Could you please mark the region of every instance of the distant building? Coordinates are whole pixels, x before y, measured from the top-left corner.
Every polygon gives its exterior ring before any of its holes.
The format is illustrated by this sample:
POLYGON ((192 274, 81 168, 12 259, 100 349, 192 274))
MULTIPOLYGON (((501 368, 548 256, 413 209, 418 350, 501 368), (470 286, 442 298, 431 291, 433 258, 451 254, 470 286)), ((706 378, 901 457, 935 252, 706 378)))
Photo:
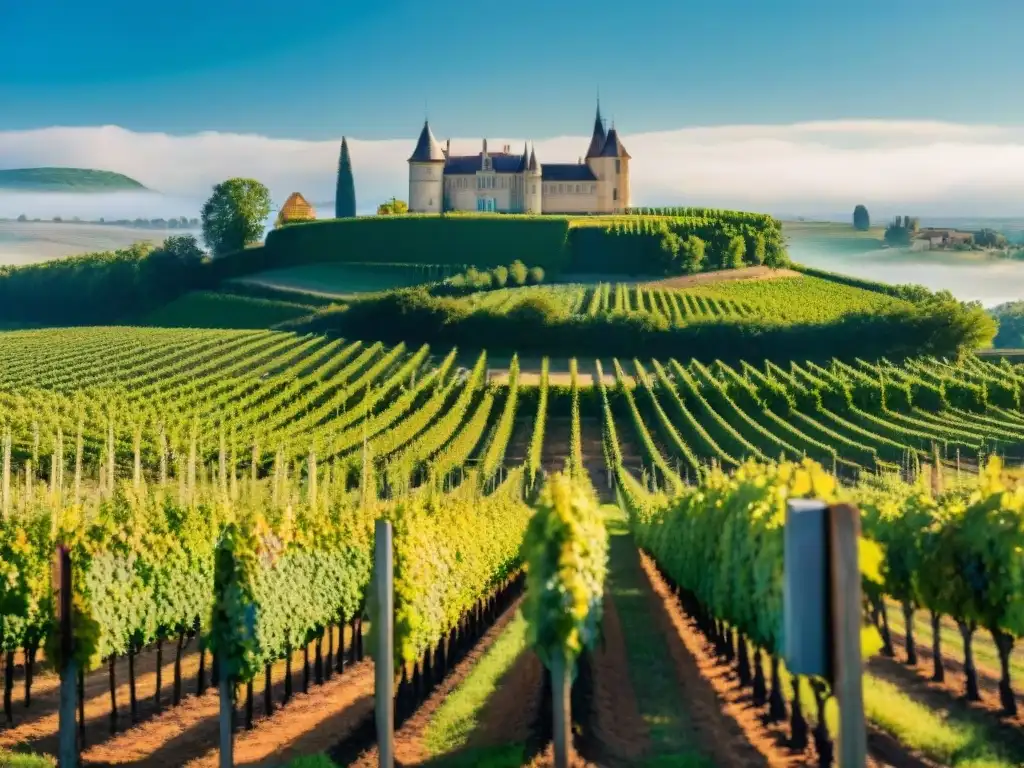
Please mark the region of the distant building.
POLYGON ((928 250, 932 248, 946 248, 961 245, 972 245, 974 241, 974 235, 969 232, 961 232, 955 229, 933 228, 923 228, 917 233, 911 246, 913 250, 928 250))
POLYGON ((277 219, 277 227, 289 222, 312 220, 316 219, 316 212, 314 207, 298 192, 294 192, 288 198, 280 210, 277 219))
POLYGON ((577 163, 541 163, 534 150, 526 145, 522 154, 513 154, 507 144, 499 151, 490 151, 485 138, 480 153, 473 155, 451 155, 449 140, 443 148, 435 139, 426 120, 409 161, 409 211, 415 213, 440 213, 444 211, 478 211, 483 212, 601 214, 620 213, 631 206, 629 167, 630 156, 625 149, 614 126, 606 131, 598 106, 591 140, 585 156, 580 157, 577 163))

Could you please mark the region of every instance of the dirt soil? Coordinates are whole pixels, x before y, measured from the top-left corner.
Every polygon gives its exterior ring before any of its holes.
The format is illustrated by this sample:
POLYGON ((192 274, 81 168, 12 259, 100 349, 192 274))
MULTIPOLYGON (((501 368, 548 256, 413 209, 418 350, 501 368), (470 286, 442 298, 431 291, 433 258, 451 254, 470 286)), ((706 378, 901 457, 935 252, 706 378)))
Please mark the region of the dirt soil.
POLYGON ((789 269, 774 269, 764 266, 755 266, 738 269, 714 271, 668 278, 643 284, 648 287, 673 288, 685 288, 722 282, 727 282, 739 280, 763 280, 802 276, 800 272, 789 269))
MULTIPOLYGON (((812 746, 798 753, 788 746, 788 722, 770 723, 764 719, 764 707, 754 707, 749 691, 740 689, 733 666, 720 661, 690 618, 683 611, 648 556, 641 552, 642 566, 653 589, 653 597, 661 606, 659 624, 673 641, 673 653, 681 679, 686 681, 695 718, 701 717, 709 723, 707 728, 698 720, 714 763, 721 765, 799 766, 817 764, 817 757, 812 746)), ((868 767, 927 768, 935 764, 911 753, 889 736, 869 727, 868 740, 869 754, 868 767)))
POLYGON ((1013 681, 1018 707, 1018 713, 1014 718, 1003 715, 998 692, 1000 671, 975 662, 982 701, 969 703, 962 698, 967 686, 962 660, 943 650, 942 656, 945 679, 943 683, 935 683, 931 681, 933 653, 930 644, 930 637, 923 639, 918 634, 915 644, 918 656, 918 664, 914 667, 906 665, 906 637, 901 633, 890 630, 896 657, 892 660, 879 655, 872 663, 879 667, 882 674, 888 678, 893 672, 889 668, 890 664, 913 674, 933 690, 942 692, 974 710, 988 712, 1004 723, 1011 723, 1019 727, 1024 727, 1024 693, 1021 689, 1022 681, 1013 681))
POLYGON ((481 712, 477 730, 469 739, 467 749, 484 748, 507 744, 526 743, 531 739, 541 705, 544 669, 539 659, 531 649, 521 654, 500 682, 499 690, 486 702, 481 712))
MULTIPOLYGON (((447 697, 464 681, 475 665, 498 638, 515 615, 521 602, 521 598, 506 610, 470 651, 435 689, 431 695, 403 725, 395 731, 395 766, 403 767, 422 765, 431 758, 424 741, 424 736, 431 719, 447 697)), ((379 761, 379 754, 375 746, 365 752, 351 764, 351 768, 376 768, 379 761)), ((499 744, 509 741, 506 736, 502 736, 499 744)), ((492 737, 499 736, 492 731, 492 737)))
POLYGON ((593 682, 591 708, 591 721, 594 727, 591 737, 603 765, 635 765, 638 760, 650 752, 651 746, 648 727, 641 714, 629 673, 624 632, 617 609, 611 595, 606 592, 604 598, 603 641, 592 654, 591 671, 593 682))
MULTIPOLYGON (((86 741, 82 754, 83 766, 126 765, 165 767, 216 765, 217 757, 219 700, 212 687, 204 696, 195 696, 199 657, 194 644, 182 658, 182 701, 177 707, 170 706, 173 675, 174 643, 164 645, 162 670, 163 684, 163 711, 158 713, 154 704, 156 653, 150 648, 136 657, 136 685, 139 708, 139 724, 129 725, 127 659, 119 659, 116 666, 120 732, 109 734, 110 705, 107 666, 85 676, 86 741)), ((367 660, 350 667, 346 659, 345 672, 316 687, 311 677, 309 694, 301 694, 302 650, 297 650, 292 659, 292 700, 282 708, 285 663, 281 661, 273 668, 275 712, 269 721, 263 713, 263 676, 257 676, 254 700, 254 730, 240 729, 236 737, 236 765, 278 764, 294 755, 316 753, 333 744, 372 710, 373 664, 367 660)), ((32 707, 27 711, 17 702, 15 728, 0 730, 0 747, 22 745, 38 752, 55 754, 58 718, 56 676, 43 675, 34 684, 32 707)), ((346 651, 351 643, 350 631, 346 637, 346 651)), ((212 660, 206 654, 207 675, 212 660)), ((237 709, 241 727, 241 699, 237 709)), ((336 629, 334 647, 338 647, 336 629)))

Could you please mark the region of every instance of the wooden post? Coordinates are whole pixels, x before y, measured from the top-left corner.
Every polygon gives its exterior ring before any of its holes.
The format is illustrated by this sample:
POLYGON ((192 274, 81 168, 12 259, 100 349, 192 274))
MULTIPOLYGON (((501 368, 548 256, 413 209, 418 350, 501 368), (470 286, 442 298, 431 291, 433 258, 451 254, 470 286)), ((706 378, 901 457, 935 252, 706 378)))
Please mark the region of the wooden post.
POLYGON ((568 768, 571 749, 571 670, 564 656, 557 656, 554 660, 550 672, 552 680, 553 742, 555 768, 568 768))
POLYGON ((234 764, 233 755, 233 719, 234 711, 233 682, 229 678, 226 660, 223 653, 218 656, 219 672, 219 725, 220 747, 219 764, 220 768, 233 768, 234 764))
POLYGON ((394 651, 393 566, 392 527, 390 521, 378 519, 375 526, 375 574, 378 615, 372 618, 376 622, 377 648, 375 663, 375 695, 376 723, 380 768, 394 768, 394 651))
POLYGON ((837 504, 829 507, 828 527, 829 535, 828 543, 831 587, 829 599, 832 610, 833 687, 839 706, 838 765, 842 768, 862 768, 866 765, 867 749, 862 679, 863 669, 861 650, 861 581, 859 561, 860 512, 855 506, 848 504, 837 504))
POLYGON ((61 768, 75 768, 78 764, 77 729, 76 724, 78 671, 74 657, 73 625, 72 576, 70 550, 61 544, 56 550, 54 564, 54 585, 57 592, 56 597, 60 638, 60 674, 58 763, 61 768))

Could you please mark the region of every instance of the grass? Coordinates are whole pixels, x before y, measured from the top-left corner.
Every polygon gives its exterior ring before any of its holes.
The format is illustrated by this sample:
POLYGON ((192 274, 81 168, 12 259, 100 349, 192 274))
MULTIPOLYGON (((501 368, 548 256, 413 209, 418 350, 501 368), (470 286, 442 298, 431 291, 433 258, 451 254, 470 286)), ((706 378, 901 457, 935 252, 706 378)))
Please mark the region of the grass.
POLYGON ((645 766, 708 766, 713 765, 697 748, 694 737, 696 733, 681 702, 676 674, 668 647, 662 634, 655 629, 650 599, 645 591, 644 580, 636 548, 630 537, 624 513, 615 505, 603 506, 610 538, 609 570, 607 588, 616 609, 623 629, 629 674, 642 718, 648 727, 654 755, 641 763, 645 766))
MULTIPOLYGON (((866 672, 863 678, 864 709, 867 722, 890 734, 904 746, 952 768, 1008 768, 1024 765, 1024 752, 1003 745, 998 732, 999 726, 988 721, 985 715, 967 710, 936 711, 919 702, 896 686, 866 672)), ((803 678, 800 697, 804 714, 809 723, 816 722, 816 706, 809 682, 803 678)), ((838 731, 838 711, 835 699, 830 697, 825 708, 826 726, 834 738, 838 731)), ((792 700, 791 677, 783 665, 780 672, 786 700, 792 700)), ((766 655, 764 665, 766 679, 770 674, 770 661, 766 655)))
POLYGON ((4 749, 0 749, 0 768, 51 768, 56 765, 56 761, 49 757, 41 756, 33 754, 12 752, 4 749))
MULTIPOLYGON (((510 671, 521 654, 527 651, 527 624, 520 612, 516 615, 458 688, 445 701, 431 720, 424 734, 424 739, 428 752, 433 755, 443 755, 464 749, 478 723, 480 715, 489 698, 497 691, 503 678, 510 671)), ((518 749, 521 760, 523 745, 515 745, 508 750, 518 749)))
POLYGON ((441 279, 445 268, 426 265, 396 265, 378 264, 368 265, 337 263, 305 265, 256 273, 239 281, 249 283, 287 289, 304 291, 342 298, 410 286, 441 279))
POLYGON ((316 307, 295 303, 206 291, 188 293, 147 315, 141 324, 150 326, 180 328, 262 329, 312 314, 316 307))
POLYGON ((783 235, 791 242, 812 245, 827 245, 831 251, 853 254, 881 249, 884 245, 884 226, 875 226, 866 231, 855 230, 851 223, 847 224, 834 222, 783 222, 783 235))
MULTIPOLYGON (((1001 669, 998 653, 990 634, 980 629, 975 633, 972 645, 975 662, 979 667, 984 667, 998 676, 1001 669)), ((940 635, 943 655, 962 662, 963 656, 963 641, 959 630, 948 617, 944 617, 940 627, 940 635)), ((929 613, 924 610, 917 610, 914 615, 914 629, 916 642, 931 647, 932 633, 929 613)), ((906 627, 902 611, 898 603, 889 600, 887 610, 890 628, 905 637, 906 627)), ((1024 680, 1024 648, 1016 648, 1010 659, 1011 675, 1016 681, 1024 680)), ((931 670, 931 661, 919 660, 920 666, 931 670)), ((897 658, 905 658, 903 650, 897 648, 897 658)))

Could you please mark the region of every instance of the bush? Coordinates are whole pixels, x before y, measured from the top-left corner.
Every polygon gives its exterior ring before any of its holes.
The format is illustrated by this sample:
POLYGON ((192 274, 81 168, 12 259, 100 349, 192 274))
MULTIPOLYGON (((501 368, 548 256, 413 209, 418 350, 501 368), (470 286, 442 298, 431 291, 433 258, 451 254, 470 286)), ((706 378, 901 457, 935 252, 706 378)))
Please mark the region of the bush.
POLYGON ((503 266, 498 266, 491 270, 492 279, 492 283, 495 288, 502 288, 507 285, 509 276, 509 270, 503 266))
POLYGON ((509 278, 513 285, 517 287, 525 285, 528 277, 528 271, 524 263, 519 260, 515 260, 509 268, 509 278))
POLYGON ((33 324, 68 325, 113 323, 137 317, 191 290, 212 287, 216 282, 209 267, 209 263, 192 235, 168 237, 162 246, 155 248, 149 243, 138 243, 124 249, 88 254, 18 267, 0 267, 0 320, 33 324))
POLYGON ((528 273, 527 282, 528 285, 539 285, 544 282, 545 274, 543 268, 537 266, 530 268, 528 273))

